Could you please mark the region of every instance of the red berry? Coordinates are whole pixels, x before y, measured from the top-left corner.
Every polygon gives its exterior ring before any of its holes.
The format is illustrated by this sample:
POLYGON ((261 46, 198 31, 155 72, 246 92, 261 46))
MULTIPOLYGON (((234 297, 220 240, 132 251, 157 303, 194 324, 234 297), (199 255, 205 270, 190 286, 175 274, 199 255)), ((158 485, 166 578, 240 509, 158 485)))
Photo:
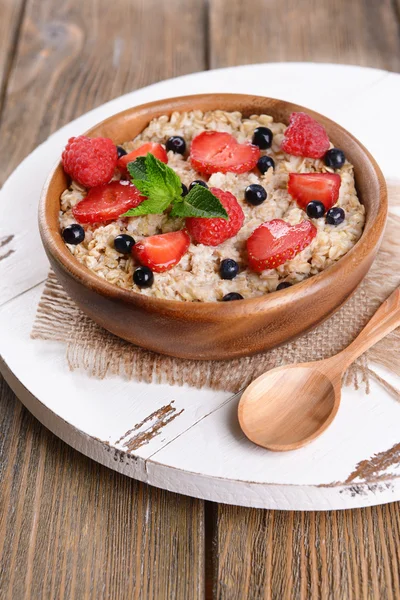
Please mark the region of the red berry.
POLYGON ((153 143, 149 142, 144 144, 135 150, 119 158, 117 165, 122 172, 126 172, 128 163, 134 161, 141 156, 146 156, 149 152, 158 159, 164 163, 168 162, 167 152, 161 144, 157 143, 153 143))
POLYGON ((299 224, 292 226, 280 219, 274 219, 259 226, 247 240, 247 247, 249 268, 256 272, 261 272, 266 269, 271 269, 276 268, 287 261, 291 259, 309 245, 316 235, 318 231, 311 221, 305 220, 299 224))
POLYGON ((309 202, 313 200, 319 201, 323 203, 327 212, 338 200, 341 182, 341 178, 339 174, 323 173, 289 173, 288 190, 290 194, 296 201, 300 208, 305 210, 309 202))
POLYGON ((115 145, 110 138, 91 138, 84 136, 70 138, 62 154, 62 161, 65 172, 71 176, 73 180, 86 187, 93 187, 108 183, 113 176, 117 161, 117 150, 115 145))
POLYGON ((260 156, 260 149, 256 146, 248 143, 244 144, 239 144, 236 139, 230 133, 211 131, 204 131, 195 137, 192 142, 190 151, 190 155, 192 166, 199 172, 203 174, 210 174, 218 172, 227 173, 225 172, 243 173, 254 169, 260 156))
POLYGON ((329 139, 325 128, 308 115, 302 112, 291 113, 289 125, 285 132, 285 136, 281 145, 282 150, 287 153, 298 156, 313 158, 321 158, 330 147, 329 139))
POLYGON ((179 231, 156 235, 145 238, 135 244, 132 251, 137 260, 143 265, 148 267, 156 272, 163 272, 172 268, 181 260, 182 256, 186 253, 190 243, 190 238, 188 234, 184 229, 179 231))
POLYGON ((110 183, 90 189, 86 197, 73 207, 72 211, 75 218, 79 223, 95 223, 118 219, 123 214, 128 210, 137 206, 145 199, 136 187, 125 181, 114 181, 110 183))
POLYGON ((195 242, 210 246, 216 246, 236 235, 243 225, 244 217, 243 211, 236 198, 229 192, 216 188, 211 188, 210 191, 218 198, 228 214, 228 220, 221 218, 214 218, 192 217, 186 218, 186 226, 192 238, 195 242))

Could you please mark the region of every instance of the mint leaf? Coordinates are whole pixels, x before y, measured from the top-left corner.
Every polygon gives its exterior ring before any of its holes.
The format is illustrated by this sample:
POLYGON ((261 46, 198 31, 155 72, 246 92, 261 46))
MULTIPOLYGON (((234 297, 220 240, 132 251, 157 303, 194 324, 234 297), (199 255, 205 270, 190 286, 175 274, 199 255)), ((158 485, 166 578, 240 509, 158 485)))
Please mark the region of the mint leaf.
POLYGON ((183 202, 175 203, 171 212, 171 216, 176 217, 188 217, 221 218, 228 219, 228 215, 220 201, 209 189, 199 185, 195 185, 189 193, 183 198, 183 202))
POLYGON ((132 178, 132 182, 135 186, 147 199, 141 203, 138 207, 130 210, 122 216, 136 216, 146 214, 157 214, 161 213, 176 199, 180 199, 182 190, 180 180, 177 174, 170 168, 151 154, 150 152, 144 157, 139 157, 134 161, 128 164, 128 170, 132 178))
POLYGON ((180 198, 182 191, 181 182, 179 176, 175 173, 176 172, 151 154, 146 155, 146 171, 147 179, 155 186, 164 187, 173 198, 180 198))
POLYGON ((150 214, 161 214, 167 209, 171 202, 169 198, 158 197, 160 198, 154 199, 147 198, 136 207, 129 210, 120 217, 140 216, 150 214))
POLYGON ((146 156, 141 156, 129 163, 128 163, 127 167, 128 171, 133 179, 146 179, 147 175, 146 162, 146 156))
POLYGON ((134 175, 132 182, 141 192, 151 200, 158 201, 163 197, 166 201, 168 197, 171 203, 176 197, 180 198, 182 191, 180 179, 174 171, 164 163, 156 158, 152 154, 148 153, 145 158, 145 162, 139 164, 138 168, 133 167, 134 175), (139 174, 137 179, 135 174, 139 174))
POLYGON ((161 214, 172 204, 171 217, 190 217, 221 218, 228 219, 228 215, 218 198, 211 193, 209 189, 199 185, 194 186, 190 192, 183 199, 181 181, 175 171, 149 153, 145 156, 139 157, 134 161, 130 162, 127 167, 132 178, 132 182, 135 186, 146 198, 141 204, 120 216, 125 217, 137 216, 149 214, 161 214))

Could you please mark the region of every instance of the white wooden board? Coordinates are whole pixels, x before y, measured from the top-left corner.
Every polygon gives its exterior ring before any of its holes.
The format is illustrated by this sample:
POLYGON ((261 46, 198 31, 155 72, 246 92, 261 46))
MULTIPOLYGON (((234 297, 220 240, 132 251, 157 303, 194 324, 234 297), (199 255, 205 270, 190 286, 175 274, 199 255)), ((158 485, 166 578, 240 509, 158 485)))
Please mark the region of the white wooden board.
MULTIPOLYGON (((247 92, 290 100, 310 107, 334 119, 355 134, 374 154, 388 179, 398 179, 398 153, 394 143, 400 136, 400 121, 393 122, 387 130, 377 129, 374 117, 376 105, 385 106, 392 115, 400 94, 400 75, 378 70, 330 65, 295 63, 245 66, 195 74, 159 83, 116 99, 90 112, 58 131, 26 158, 5 184, 0 195, 0 370, 21 400, 37 418, 63 440, 90 457, 127 475, 166 489, 215 501, 257 507, 296 510, 319 510, 366 506, 400 499, 400 405, 377 384, 372 383, 370 395, 344 388, 342 405, 335 423, 325 434, 307 448, 286 454, 274 454, 252 445, 241 433, 236 418, 237 396, 207 389, 138 383, 115 377, 100 381, 89 377, 83 372, 69 372, 65 357, 65 347, 58 343, 30 339, 31 328, 49 266, 39 239, 36 214, 40 191, 47 174, 69 137, 80 133, 109 115, 134 105, 164 97, 205 92, 247 92)), ((399 386, 400 382, 391 377, 392 382, 399 386)))

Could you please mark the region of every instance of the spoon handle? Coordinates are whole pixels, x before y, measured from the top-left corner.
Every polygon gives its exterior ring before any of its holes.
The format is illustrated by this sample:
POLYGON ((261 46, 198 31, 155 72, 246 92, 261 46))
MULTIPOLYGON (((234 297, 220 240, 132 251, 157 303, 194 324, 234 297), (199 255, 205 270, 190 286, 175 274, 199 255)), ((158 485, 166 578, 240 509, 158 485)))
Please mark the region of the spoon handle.
POLYGON ((345 369, 368 349, 393 330, 400 326, 400 288, 397 288, 382 304, 368 323, 355 340, 344 350, 340 354, 342 364, 345 369))

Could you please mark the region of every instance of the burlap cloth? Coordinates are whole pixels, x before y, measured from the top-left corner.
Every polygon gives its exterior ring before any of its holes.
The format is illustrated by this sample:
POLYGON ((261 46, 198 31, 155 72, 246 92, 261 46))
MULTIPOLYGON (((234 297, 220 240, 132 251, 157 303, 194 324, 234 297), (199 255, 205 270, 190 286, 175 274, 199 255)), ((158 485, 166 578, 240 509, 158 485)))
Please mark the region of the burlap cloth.
MULTIPOLYGON (((51 340, 66 343, 66 360, 71 370, 82 369, 91 377, 104 378, 110 376, 116 376, 143 381, 181 385, 185 383, 198 388, 207 387, 234 392, 238 391, 263 372, 276 366, 297 362, 311 361, 331 356, 348 346, 365 325, 381 303, 400 283, 400 217, 389 214, 385 236, 379 253, 367 277, 355 293, 341 309, 314 330, 282 346, 254 356, 224 361, 201 361, 170 358, 135 346, 118 338, 101 328, 82 313, 61 287, 53 273, 49 274, 38 308, 31 336, 35 339, 51 340)), ((399 392, 379 377, 368 365, 373 362, 383 365, 400 376, 400 328, 376 345, 353 364, 346 374, 345 383, 356 386, 365 385, 367 392, 369 388, 369 378, 373 376, 400 398, 399 392)), ((391 207, 400 205, 400 186, 389 185, 389 203, 391 207)))

